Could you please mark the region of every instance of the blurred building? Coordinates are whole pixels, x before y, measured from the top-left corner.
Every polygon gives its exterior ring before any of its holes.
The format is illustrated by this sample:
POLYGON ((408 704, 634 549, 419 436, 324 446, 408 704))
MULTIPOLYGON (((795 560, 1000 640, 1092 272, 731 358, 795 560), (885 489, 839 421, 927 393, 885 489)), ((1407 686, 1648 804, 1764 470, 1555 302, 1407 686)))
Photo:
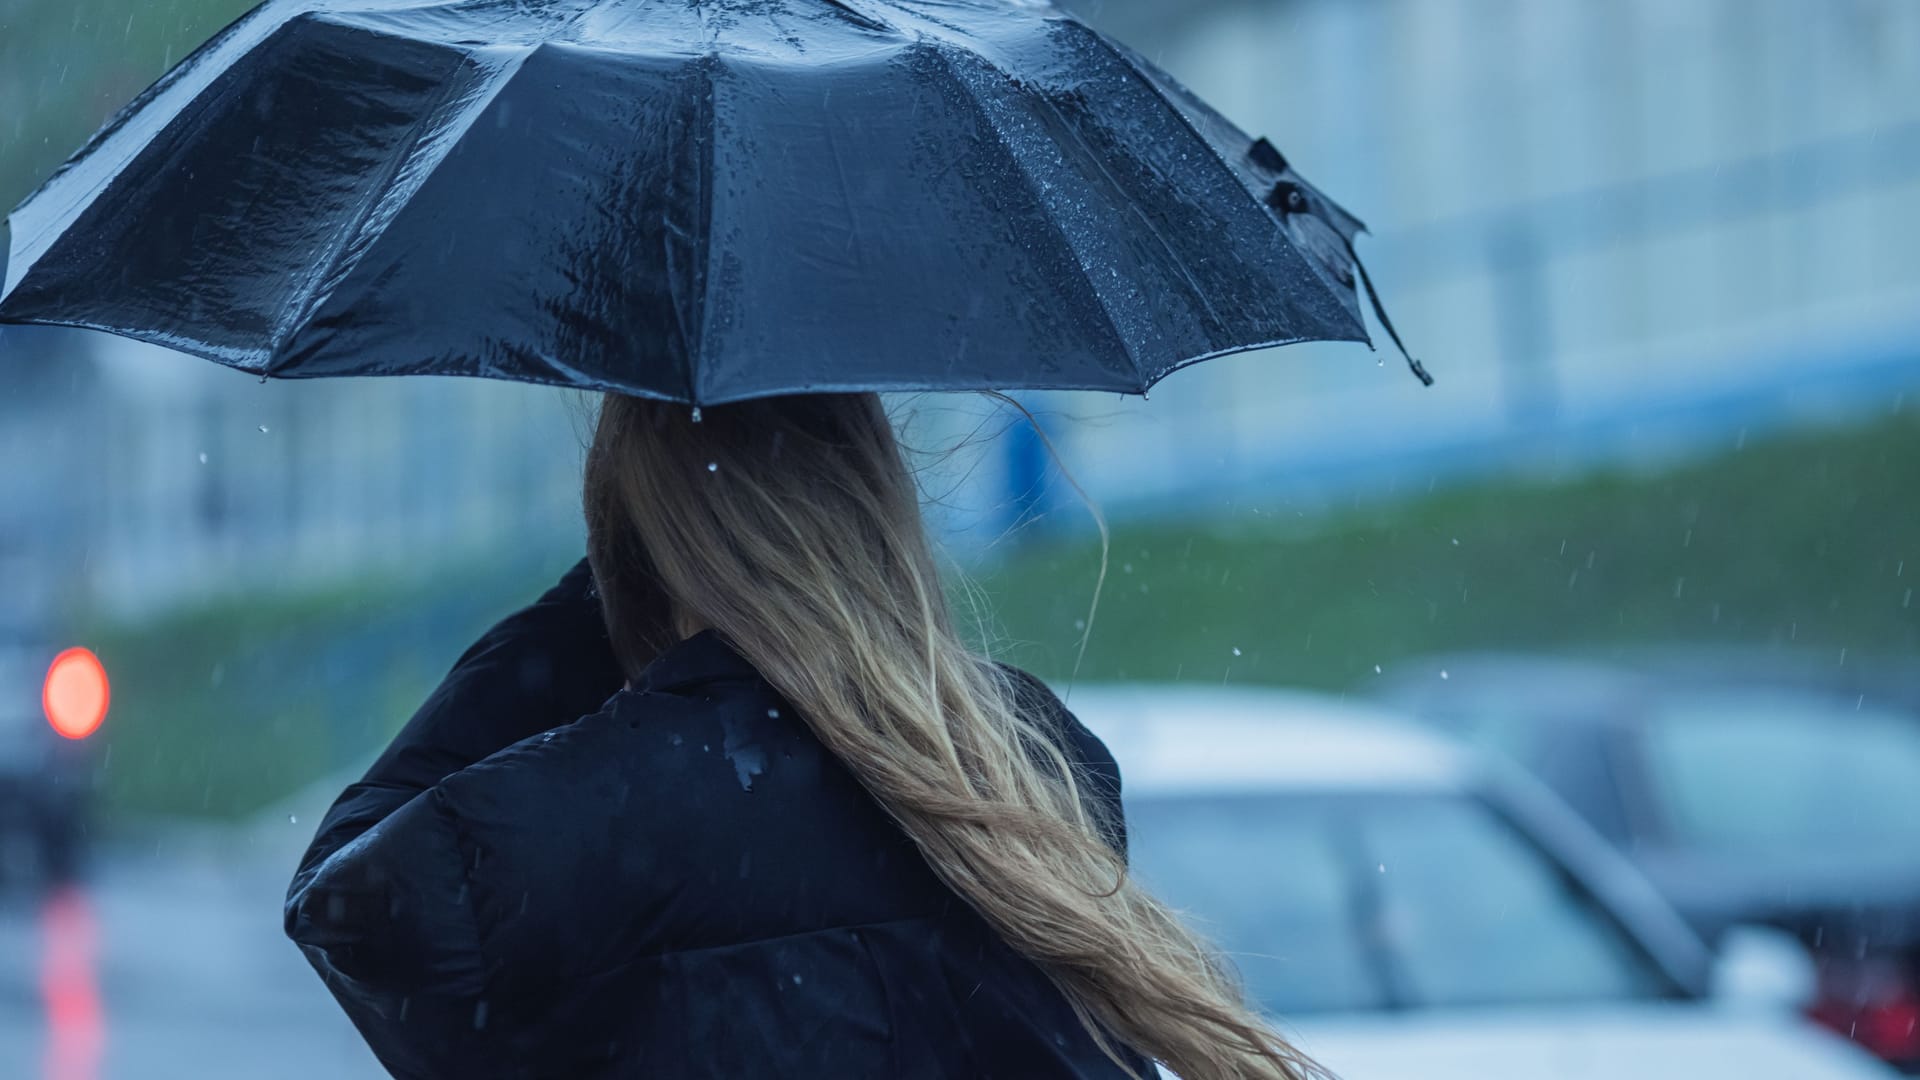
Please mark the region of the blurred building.
POLYGON ((1109 510, 1149 509, 1208 488, 1225 495, 1317 487, 1328 493, 1424 484, 1461 469, 1562 465, 1736 444, 1777 424, 1899 407, 1920 378, 1920 111, 1920 5, 1898 0, 1395 0, 1068 0, 1082 15, 1146 53, 1252 133, 1267 134, 1302 172, 1373 226, 1360 248, 1402 333, 1440 379, 1429 391, 1409 377, 1381 333, 1377 358, 1357 347, 1305 346, 1212 362, 1166 381, 1147 404, 1064 396, 1044 402, 1077 421, 1052 425, 1070 464, 1109 510))
MULTIPOLYGON (((588 413, 578 394, 472 380, 417 379, 266 382, 198 359, 105 335, 9 328, 8 359, 43 371, 41 392, 19 391, 0 401, 6 467, 0 471, 0 516, 12 580, 36 583, 35 594, 128 615, 263 588, 296 588, 371 576, 405 579, 510 554, 536 555, 579 540, 578 472, 588 413)), ((33 605, 11 590, 5 608, 22 613, 33 605)))

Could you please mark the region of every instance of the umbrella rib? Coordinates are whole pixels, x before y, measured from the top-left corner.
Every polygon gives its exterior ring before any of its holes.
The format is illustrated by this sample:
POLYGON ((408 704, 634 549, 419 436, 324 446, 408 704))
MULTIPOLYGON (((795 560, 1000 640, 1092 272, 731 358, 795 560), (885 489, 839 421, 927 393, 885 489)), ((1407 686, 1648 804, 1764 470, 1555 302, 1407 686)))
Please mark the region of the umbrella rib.
MULTIPOLYGON (((381 169, 381 174, 347 226, 336 235, 318 272, 310 276, 311 285, 298 306, 299 316, 278 326, 262 368, 270 375, 283 359, 282 351, 330 297, 343 279, 336 278, 348 252, 362 236, 375 211, 392 193, 394 179, 422 146, 429 124, 471 74, 482 66, 468 53, 443 82, 430 107, 424 109, 404 140, 405 150, 392 155, 381 169)), ((439 157, 420 171, 411 188, 414 194, 429 181, 453 149, 517 73, 526 59, 544 45, 522 50, 492 72, 492 84, 465 107, 462 114, 447 125, 439 157)))
MULTIPOLYGON (((1055 216, 1053 205, 991 112, 977 99, 954 69, 953 59, 941 45, 923 41, 913 48, 927 50, 939 63, 942 71, 955 88, 954 100, 964 102, 992 134, 1043 211, 1043 217, 1058 240, 1072 256, 1081 277, 1105 316, 1108 328, 1135 373, 1139 391, 1147 388, 1150 380, 1114 314, 1113 306, 1093 274, 1080 248, 1055 216)), ((996 67, 992 67, 996 74, 1005 75, 996 67)))

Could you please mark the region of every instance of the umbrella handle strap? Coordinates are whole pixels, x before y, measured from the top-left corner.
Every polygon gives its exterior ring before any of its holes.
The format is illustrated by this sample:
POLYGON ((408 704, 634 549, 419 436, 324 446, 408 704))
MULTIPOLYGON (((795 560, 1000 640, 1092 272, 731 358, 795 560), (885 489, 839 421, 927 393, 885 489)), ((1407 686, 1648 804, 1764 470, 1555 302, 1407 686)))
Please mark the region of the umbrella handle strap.
POLYGON ((1432 386, 1435 381, 1433 376, 1426 370, 1421 362, 1410 354, 1388 316, 1378 293, 1355 249, 1353 242, 1350 238, 1343 238, 1348 252, 1366 292, 1375 316, 1407 363, 1410 370, 1425 386, 1432 386))

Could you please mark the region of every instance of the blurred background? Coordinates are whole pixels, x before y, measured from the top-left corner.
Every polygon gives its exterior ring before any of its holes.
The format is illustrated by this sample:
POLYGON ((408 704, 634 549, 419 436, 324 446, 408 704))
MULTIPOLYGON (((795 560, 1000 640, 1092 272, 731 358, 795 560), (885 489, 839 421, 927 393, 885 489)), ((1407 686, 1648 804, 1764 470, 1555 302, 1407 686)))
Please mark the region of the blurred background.
MULTIPOLYGON (((1317 344, 1214 361, 1164 382, 1147 401, 1041 393, 1024 398, 1053 445, 989 402, 918 397, 894 402, 926 464, 931 513, 948 539, 957 597, 993 651, 1053 679, 1121 754, 1141 871, 1221 936, 1264 1001, 1351 1080, 1408 1076, 1864 1076, 1920 1069, 1920 142, 1920 4, 1886 0, 1084 0, 1069 7, 1167 68, 1371 225, 1361 250, 1402 333, 1440 381, 1424 390, 1389 352, 1317 344), (1178 752, 1208 725, 1253 730, 1271 769, 1178 752), (1112 525, 1106 556, 1076 484, 1112 525)), ((318 816, 475 634, 580 557, 577 477, 592 401, 546 388, 425 379, 274 384, 152 347, 80 332, 5 327, 0 344, 0 1075, 55 1078, 377 1076, 377 1067, 278 928, 280 891, 318 816), (49 729, 38 694, 55 653, 89 647, 112 679, 112 709, 97 732, 66 740, 49 729)), ((0 205, 13 206, 120 105, 248 5, 236 0, 0 0, 0 205)))

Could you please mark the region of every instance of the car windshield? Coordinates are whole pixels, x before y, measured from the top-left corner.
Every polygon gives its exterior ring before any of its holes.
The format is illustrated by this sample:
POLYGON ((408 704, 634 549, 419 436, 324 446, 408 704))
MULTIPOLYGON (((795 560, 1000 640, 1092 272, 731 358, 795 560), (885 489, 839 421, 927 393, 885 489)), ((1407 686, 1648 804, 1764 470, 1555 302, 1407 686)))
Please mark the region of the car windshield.
POLYGON ((1649 725, 1646 740, 1652 776, 1674 839, 1684 846, 1732 852, 1790 854, 1904 851, 1911 844, 1913 823, 1920 820, 1920 719, 1773 697, 1692 698, 1666 706, 1649 725))
POLYGON ((1648 955, 1541 850, 1475 798, 1439 795, 1307 795, 1303 794, 1130 800, 1131 861, 1145 883, 1192 917, 1231 957, 1257 1001, 1281 1015, 1419 1006, 1524 1005, 1666 997, 1673 987, 1648 955))

